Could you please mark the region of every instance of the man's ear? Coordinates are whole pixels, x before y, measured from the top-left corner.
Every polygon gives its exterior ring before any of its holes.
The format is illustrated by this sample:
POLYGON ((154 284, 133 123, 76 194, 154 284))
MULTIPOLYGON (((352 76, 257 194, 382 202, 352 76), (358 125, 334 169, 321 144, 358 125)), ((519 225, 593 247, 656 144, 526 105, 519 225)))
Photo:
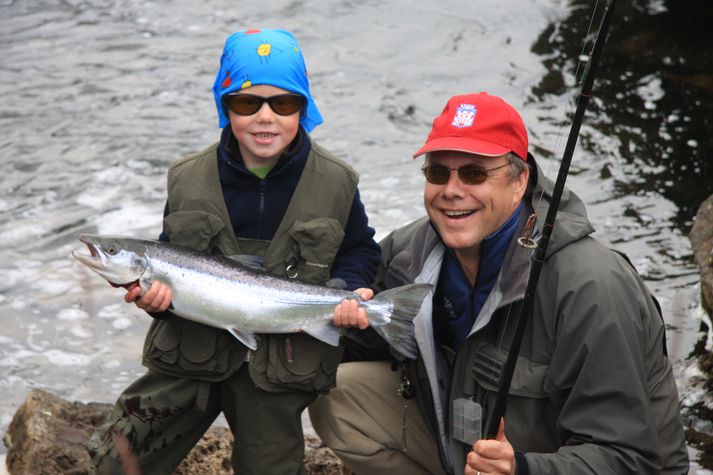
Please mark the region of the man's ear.
POLYGON ((529 180, 529 171, 530 173, 529 167, 526 167, 524 171, 516 179, 515 194, 518 204, 522 200, 526 191, 529 180))

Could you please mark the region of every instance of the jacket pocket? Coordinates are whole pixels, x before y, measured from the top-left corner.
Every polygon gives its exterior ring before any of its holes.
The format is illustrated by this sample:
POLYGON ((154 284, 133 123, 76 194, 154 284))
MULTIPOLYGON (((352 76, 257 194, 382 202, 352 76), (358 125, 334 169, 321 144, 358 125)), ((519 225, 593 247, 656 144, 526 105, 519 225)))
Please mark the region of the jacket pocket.
MULTIPOLYGON (((549 397, 544 388, 549 365, 536 362, 519 355, 508 394, 514 396, 537 399, 549 397)), ((480 387, 492 392, 498 392, 500 374, 507 359, 508 352, 490 343, 483 342, 478 345, 471 370, 473 378, 480 387)))
POLYGON ((324 393, 336 385, 336 371, 342 356, 343 348, 330 345, 303 333, 263 335, 256 350, 250 358, 250 373, 253 380, 262 389, 272 392, 300 391, 316 393, 324 393))
MULTIPOLYGON (((522 452, 555 453, 565 442, 561 429, 558 425, 561 409, 553 395, 545 390, 545 384, 550 368, 548 364, 537 362, 525 357, 519 356, 508 393, 505 419, 508 426, 508 440, 522 452)), ((478 388, 476 399, 483 407, 483 431, 491 422, 492 412, 496 403, 501 369, 507 359, 507 352, 489 343, 483 343, 477 349, 472 368, 472 376, 478 388)))
POLYGON ((309 220, 297 220, 288 231, 293 243, 291 251, 286 260, 289 266, 287 272, 289 277, 312 283, 323 283, 329 280, 333 261, 344 238, 344 231, 337 219, 327 218, 318 218, 309 220))
POLYGON ((212 252, 214 245, 213 240, 224 227, 223 221, 217 215, 207 212, 198 210, 188 211, 179 211, 168 214, 163 221, 164 230, 169 237, 170 242, 177 245, 188 247, 200 251, 204 251, 212 252))

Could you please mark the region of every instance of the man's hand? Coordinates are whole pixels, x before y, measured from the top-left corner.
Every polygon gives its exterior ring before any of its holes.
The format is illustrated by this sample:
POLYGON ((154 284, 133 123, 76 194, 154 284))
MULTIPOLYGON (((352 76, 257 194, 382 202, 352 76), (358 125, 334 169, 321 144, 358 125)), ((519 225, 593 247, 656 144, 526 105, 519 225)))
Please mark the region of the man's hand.
POLYGON ((465 475, 483 475, 490 474, 513 475, 516 473, 516 469, 514 449, 505 436, 504 429, 504 420, 501 418, 499 429, 495 439, 482 439, 475 442, 472 449, 468 454, 467 459, 467 464, 464 471, 465 475))
MULTIPOLYGON (((333 316, 333 324, 338 327, 344 328, 357 327, 362 330, 367 328, 369 324, 366 310, 360 306, 358 300, 346 299, 339 304, 335 308, 333 316)), ((360 288, 353 291, 358 294, 363 301, 367 301, 371 299, 374 294, 373 290, 366 288, 360 288)))
POLYGON ((172 299, 172 292, 169 286, 162 282, 157 281, 152 283, 150 289, 142 296, 142 291, 139 285, 132 287, 124 297, 125 302, 130 303, 135 302, 136 306, 150 313, 158 313, 166 311, 168 309, 172 299))

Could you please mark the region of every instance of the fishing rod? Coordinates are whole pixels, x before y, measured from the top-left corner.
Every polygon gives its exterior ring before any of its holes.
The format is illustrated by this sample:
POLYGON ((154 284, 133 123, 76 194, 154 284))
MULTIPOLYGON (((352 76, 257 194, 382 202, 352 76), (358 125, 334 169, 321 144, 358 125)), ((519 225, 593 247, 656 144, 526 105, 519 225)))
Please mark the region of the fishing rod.
MULTIPOLYGON (((538 282, 541 269, 543 265, 548 244, 554 225, 564 187, 586 108, 590 99, 596 70, 602 54, 609 28, 615 0, 610 0, 604 9, 604 14, 601 21, 583 77, 582 85, 577 100, 577 106, 572 122, 568 138, 543 227, 540 237, 536 245, 536 249, 530 270, 529 278, 516 328, 506 362, 502 370, 497 397, 486 432, 486 437, 491 439, 496 437, 501 419, 505 415, 507 398, 525 329, 525 324, 532 318, 534 295, 538 282)), ((534 247, 534 243, 527 235, 519 241, 524 247, 534 247), (528 246, 527 241, 533 242, 533 246, 528 246)))

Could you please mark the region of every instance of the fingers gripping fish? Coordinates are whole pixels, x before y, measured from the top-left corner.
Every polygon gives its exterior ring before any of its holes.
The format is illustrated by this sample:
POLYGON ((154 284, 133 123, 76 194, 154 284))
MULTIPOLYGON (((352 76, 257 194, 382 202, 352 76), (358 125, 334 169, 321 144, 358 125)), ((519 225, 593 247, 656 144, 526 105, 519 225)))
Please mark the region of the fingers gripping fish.
POLYGON ((355 299, 366 309, 370 325, 397 351, 406 357, 415 359, 417 351, 413 322, 423 300, 433 287, 428 284, 411 284, 387 290, 376 295, 372 300, 363 301, 353 292, 304 283, 256 271, 226 257, 208 254, 164 242, 119 236, 91 235, 86 234, 78 237, 89 249, 89 255, 74 250, 73 256, 113 285, 130 288, 138 284, 145 292, 154 281, 161 281, 172 287, 172 313, 181 317, 228 331, 249 348, 256 349, 255 333, 291 333, 303 331, 331 345, 339 346, 340 330, 331 323, 334 307, 345 299, 355 299))

